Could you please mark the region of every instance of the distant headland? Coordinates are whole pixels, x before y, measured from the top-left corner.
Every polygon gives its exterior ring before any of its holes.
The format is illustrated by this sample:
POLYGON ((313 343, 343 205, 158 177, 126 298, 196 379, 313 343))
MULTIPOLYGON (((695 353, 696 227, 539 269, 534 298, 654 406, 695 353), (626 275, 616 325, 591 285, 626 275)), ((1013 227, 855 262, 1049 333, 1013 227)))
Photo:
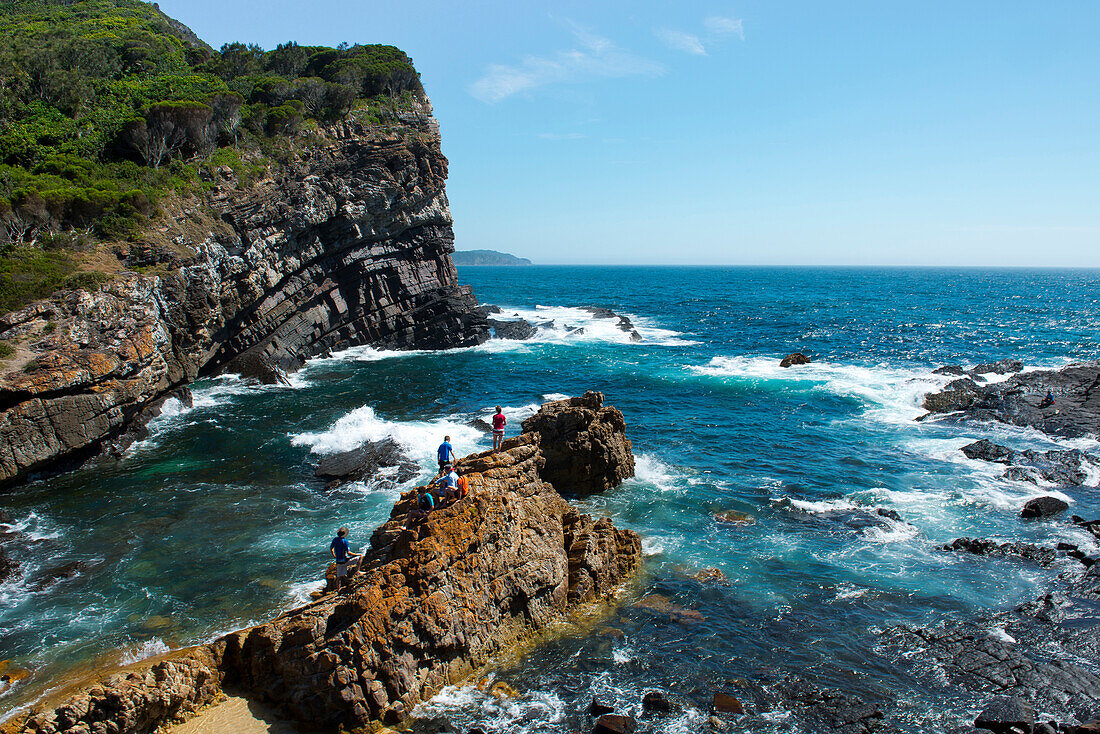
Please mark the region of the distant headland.
POLYGON ((457 251, 453 253, 453 261, 456 266, 481 266, 492 265, 496 266, 505 265, 509 266, 532 265, 531 261, 526 258, 517 257, 511 254, 490 250, 471 250, 467 251, 457 251))

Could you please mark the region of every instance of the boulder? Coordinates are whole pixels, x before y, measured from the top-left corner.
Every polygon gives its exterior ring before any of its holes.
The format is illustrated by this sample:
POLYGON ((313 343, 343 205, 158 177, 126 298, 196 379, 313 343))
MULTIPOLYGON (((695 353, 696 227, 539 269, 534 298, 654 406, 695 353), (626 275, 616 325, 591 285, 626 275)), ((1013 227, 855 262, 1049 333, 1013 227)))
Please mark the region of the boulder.
POLYGON ((961 450, 968 458, 973 459, 1006 464, 1010 462, 1015 452, 1008 448, 994 443, 988 439, 983 439, 962 447, 961 450))
POLYGON ((799 352, 796 352, 788 355, 781 360, 780 366, 784 368, 788 368, 795 365, 803 365, 811 363, 811 358, 799 352))
POLYGON ((712 711, 716 713, 743 714, 743 707, 739 699, 725 692, 717 692, 713 694, 712 705, 712 711))
POLYGON ((1018 697, 1005 697, 996 698, 977 716, 974 722, 975 726, 992 731, 996 734, 1030 734, 1035 721, 1035 712, 1032 706, 1018 697))
POLYGON ((976 555, 999 557, 1007 557, 1012 556, 1033 562, 1045 567, 1050 565, 1057 559, 1057 552, 1053 549, 1028 543, 1018 542, 998 544, 991 540, 965 537, 956 539, 951 543, 943 546, 943 550, 947 551, 964 552, 976 555))
POLYGON ((1022 509, 1020 515, 1021 519, 1032 519, 1049 517, 1067 510, 1069 506, 1066 502, 1056 497, 1050 496, 1043 496, 1029 500, 1022 509))
POLYGON ((79 561, 73 561, 54 567, 52 567, 39 574, 35 580, 27 586, 30 591, 43 591, 53 586, 62 581, 74 578, 80 574, 86 567, 84 563, 79 561))
POLYGON ((492 427, 490 423, 481 418, 477 418, 467 422, 467 425, 487 434, 492 434, 492 427))
POLYGON ((594 697, 591 702, 589 708, 589 714, 592 716, 597 717, 614 712, 614 706, 601 697, 594 697))
POLYGON ((523 319, 511 320, 505 320, 489 319, 488 322, 496 337, 501 339, 516 340, 526 340, 531 338, 536 335, 538 330, 535 326, 523 319))
POLYGON ((631 442, 625 437, 625 421, 620 411, 604 404, 603 393, 588 391, 583 396, 545 403, 536 414, 522 422, 523 432, 540 435, 546 464, 540 475, 561 493, 572 496, 584 496, 616 487, 635 473, 631 442))
POLYGON ((333 489, 347 483, 373 478, 384 468, 397 467, 396 473, 387 478, 390 486, 395 486, 411 479, 419 473, 419 466, 406 456, 401 446, 391 436, 375 442, 367 441, 356 449, 327 456, 320 460, 315 471, 315 476, 326 482, 326 489, 333 489))
POLYGON ((664 714, 673 713, 680 713, 684 710, 682 704, 670 698, 667 693, 660 691, 651 691, 644 694, 642 700, 642 707, 644 711, 664 714))
POLYGON ((961 379, 950 382, 941 392, 927 394, 922 407, 933 413, 946 413, 964 410, 973 405, 980 395, 979 387, 972 379, 961 379))
POLYGON ((632 734, 635 730, 637 725, 635 720, 630 716, 614 714, 604 714, 596 720, 593 730, 593 734, 632 734))

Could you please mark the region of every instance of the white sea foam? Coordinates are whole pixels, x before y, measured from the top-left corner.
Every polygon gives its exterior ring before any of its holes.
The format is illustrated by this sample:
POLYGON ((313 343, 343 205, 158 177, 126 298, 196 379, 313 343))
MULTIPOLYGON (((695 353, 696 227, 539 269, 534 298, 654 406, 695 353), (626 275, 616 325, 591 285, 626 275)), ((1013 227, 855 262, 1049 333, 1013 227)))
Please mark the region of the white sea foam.
POLYGON ((307 366, 319 366, 327 363, 346 362, 375 362, 392 359, 415 357, 433 353, 425 350, 382 350, 369 346, 355 346, 333 353, 328 356, 311 358, 307 362, 307 366))
POLYGON ((686 486, 694 483, 693 478, 687 475, 662 461, 652 454, 642 453, 635 456, 635 481, 648 483, 662 492, 678 492, 683 490, 686 486))
POLYGON ((885 423, 906 424, 925 412, 921 406, 925 394, 945 385, 949 379, 923 371, 897 368, 884 365, 864 366, 821 361, 789 368, 779 367, 781 356, 721 356, 712 358, 706 365, 687 366, 688 371, 703 376, 751 380, 757 382, 779 382, 854 398, 864 404, 866 416, 885 423))
POLYGON ((665 542, 650 535, 642 538, 642 551, 644 556, 655 556, 666 552, 666 546, 665 542))
POLYGON ((545 401, 558 401, 567 399, 573 396, 560 393, 549 393, 542 396, 545 401))
POLYGON ((159 638, 155 637, 146 641, 139 646, 123 654, 120 660, 121 664, 126 665, 133 664, 145 659, 166 653, 170 651, 169 646, 159 638))
POLYGON ((325 586, 326 581, 314 579, 312 580, 292 584, 287 591, 288 600, 291 607, 297 607, 312 601, 311 593, 322 590, 325 586))
POLYGON ((991 637, 1010 643, 1016 644, 1017 640, 1007 633, 1002 627, 994 626, 987 630, 991 637))
POLYGON ((416 718, 428 718, 445 715, 455 723, 460 723, 465 726, 475 723, 480 727, 490 731, 543 731, 547 725, 561 722, 565 716, 566 704, 555 692, 531 691, 512 697, 498 697, 470 685, 459 686, 447 686, 429 700, 416 706, 411 714, 416 718))
POLYGON ((847 600, 861 597, 867 594, 871 590, 866 587, 861 587, 848 583, 844 583, 837 587, 835 594, 834 600, 838 601, 843 600, 847 600))
POLYGON ((523 319, 535 326, 538 332, 530 339, 521 341, 507 340, 492 340, 482 347, 492 351, 515 348, 523 349, 525 344, 538 343, 587 343, 597 342, 619 344, 643 344, 665 346, 686 346, 695 345, 699 342, 683 338, 683 333, 657 326, 652 319, 628 313, 620 314, 630 319, 641 338, 640 342, 635 340, 630 333, 621 329, 617 318, 598 318, 587 310, 575 307, 536 305, 534 309, 502 307, 502 313, 494 317, 500 321, 523 319))
POLYGON ((371 406, 361 406, 339 419, 325 431, 305 432, 291 435, 291 444, 297 446, 308 446, 313 454, 326 454, 352 450, 366 441, 377 441, 390 437, 403 447, 413 458, 429 455, 434 458, 435 449, 446 435, 451 436, 456 455, 461 456, 476 448, 484 448, 485 437, 479 430, 460 422, 446 419, 402 422, 390 421, 378 417, 371 406))

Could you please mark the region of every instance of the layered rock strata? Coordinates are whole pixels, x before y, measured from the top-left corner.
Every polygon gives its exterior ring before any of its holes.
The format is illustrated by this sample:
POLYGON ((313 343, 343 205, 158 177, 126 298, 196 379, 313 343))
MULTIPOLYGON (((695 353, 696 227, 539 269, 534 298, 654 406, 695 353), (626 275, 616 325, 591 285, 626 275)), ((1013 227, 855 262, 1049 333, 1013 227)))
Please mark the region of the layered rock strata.
MULTIPOLYGON (((608 518, 594 519, 575 510, 558 493, 571 491, 567 483, 552 485, 545 479, 546 452, 562 450, 535 431, 507 440, 501 452, 473 455, 457 462, 470 484, 470 496, 405 527, 417 493, 408 491, 394 507, 389 521, 375 531, 361 571, 342 589, 257 627, 245 629, 87 689, 52 710, 29 714, 4 726, 3 732, 138 734, 174 718, 181 718, 215 697, 222 684, 233 684, 270 703, 285 716, 324 729, 356 729, 378 719, 393 723, 405 719, 414 705, 449 684, 464 680, 491 659, 560 624, 585 605, 608 598, 637 569, 641 558, 640 540, 634 532, 616 528, 608 518)), ((609 440, 620 450, 626 440, 585 411, 608 412, 599 393, 590 393, 575 406, 564 400, 543 408, 559 422, 576 412, 575 431, 588 436, 562 434, 559 439, 593 447, 609 440)))
POLYGON ((427 102, 402 113, 399 133, 381 132, 356 118, 316 131, 279 175, 246 188, 225 168, 204 205, 169 213, 157 235, 180 251, 158 275, 125 274, 95 292, 69 291, 0 317, 0 338, 21 346, 0 375, 0 482, 19 480, 40 469, 57 467, 97 452, 126 429, 157 410, 156 401, 200 375, 233 369, 235 359, 254 364, 256 356, 283 370, 295 370, 308 357, 349 346, 368 344, 391 349, 439 349, 477 344, 489 337, 488 325, 469 287, 460 286, 450 255, 453 250, 452 222, 444 186, 448 164, 440 151, 438 129, 427 102))

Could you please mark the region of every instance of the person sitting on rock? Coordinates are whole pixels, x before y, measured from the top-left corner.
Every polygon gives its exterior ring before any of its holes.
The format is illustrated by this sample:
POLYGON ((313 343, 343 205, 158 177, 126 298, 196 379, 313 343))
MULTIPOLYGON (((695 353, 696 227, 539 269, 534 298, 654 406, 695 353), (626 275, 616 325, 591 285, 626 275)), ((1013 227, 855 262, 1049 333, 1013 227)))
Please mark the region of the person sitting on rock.
POLYGON ((1049 388, 1046 395, 1039 404, 1039 409, 1044 409, 1054 405, 1055 401, 1052 391, 1049 388))
POLYGON ((434 498, 428 487, 424 486, 418 488, 418 492, 417 503, 409 513, 405 524, 402 529, 407 531, 412 526, 414 522, 420 522, 427 518, 431 510, 435 508, 436 503, 434 498))
POLYGON ((450 440, 450 436, 444 436, 444 442, 437 448, 437 455, 440 471, 443 472, 446 466, 453 462, 455 458, 450 440))
POLYGON ((506 416, 502 412, 502 407, 498 405, 495 413, 492 418, 492 425, 493 451, 496 452, 500 450, 503 441, 504 433, 504 429, 507 422, 506 416))
POLYGON ((469 483, 467 477, 463 476, 461 472, 458 472, 456 467, 456 473, 458 474, 458 478, 456 482, 456 488, 455 492, 456 500, 464 499, 469 494, 469 483))
POLYGON ((350 545, 347 539, 349 532, 348 527, 342 527, 337 531, 337 535, 330 544, 330 553, 336 562, 337 583, 341 585, 349 572, 354 573, 358 565, 361 555, 350 552, 350 545))

